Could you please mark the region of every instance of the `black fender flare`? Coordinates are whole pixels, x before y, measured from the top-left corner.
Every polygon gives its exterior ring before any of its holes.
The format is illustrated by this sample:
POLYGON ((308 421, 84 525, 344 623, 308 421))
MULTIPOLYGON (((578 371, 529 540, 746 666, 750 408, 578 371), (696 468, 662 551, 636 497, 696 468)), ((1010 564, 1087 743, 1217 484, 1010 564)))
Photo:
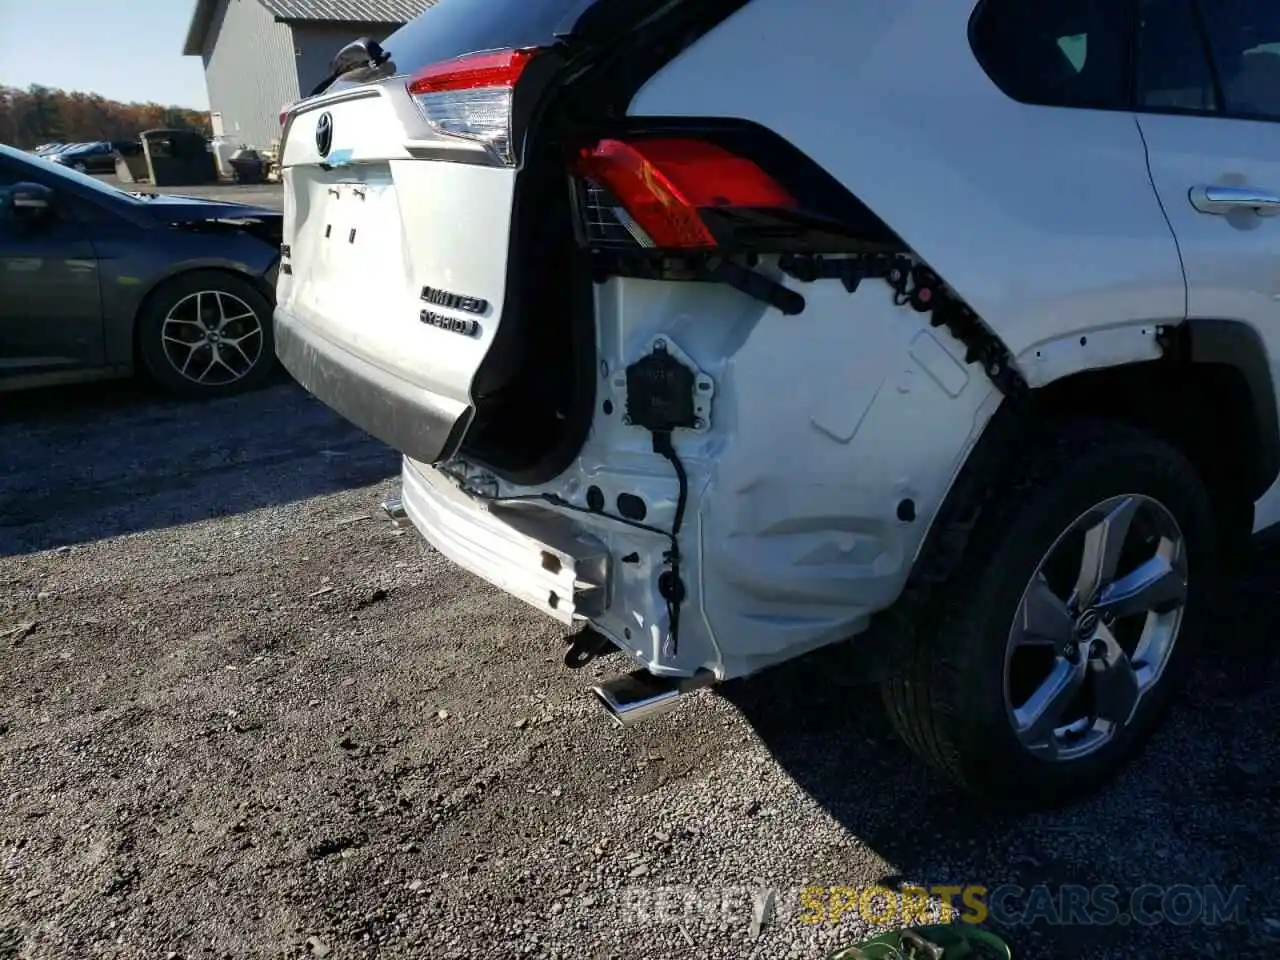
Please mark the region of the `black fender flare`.
POLYGON ((1240 374, 1249 393, 1251 421, 1245 427, 1255 438, 1257 455, 1253 462, 1253 475, 1248 478, 1248 493, 1256 500, 1272 486, 1280 474, 1280 412, 1277 408, 1276 392, 1268 353, 1264 342, 1254 327, 1242 321, 1199 318, 1186 321, 1181 327, 1182 337, 1181 351, 1183 359, 1194 364, 1216 364, 1231 367, 1240 374))

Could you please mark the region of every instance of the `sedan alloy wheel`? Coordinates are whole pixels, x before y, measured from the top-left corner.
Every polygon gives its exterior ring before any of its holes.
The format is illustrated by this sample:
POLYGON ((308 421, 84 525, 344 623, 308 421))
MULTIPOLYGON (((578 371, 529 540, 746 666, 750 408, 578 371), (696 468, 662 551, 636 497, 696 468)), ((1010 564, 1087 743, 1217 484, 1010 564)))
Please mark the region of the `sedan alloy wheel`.
POLYGON ((255 311, 235 294, 218 290, 206 290, 189 294, 175 303, 166 316, 161 330, 166 358, 179 376, 198 386, 220 386, 235 383, 254 369, 264 349, 263 327, 255 311))

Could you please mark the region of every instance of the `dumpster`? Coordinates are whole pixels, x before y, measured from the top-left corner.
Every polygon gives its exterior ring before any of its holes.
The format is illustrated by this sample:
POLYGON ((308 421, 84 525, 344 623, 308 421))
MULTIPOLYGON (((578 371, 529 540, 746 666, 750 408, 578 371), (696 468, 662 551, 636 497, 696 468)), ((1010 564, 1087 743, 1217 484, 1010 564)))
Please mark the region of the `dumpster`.
POLYGON ((191 130, 169 129, 154 129, 143 132, 140 138, 145 156, 151 183, 157 187, 181 185, 196 185, 216 183, 218 179, 215 159, 202 132, 191 130))
POLYGON ((144 149, 140 140, 118 144, 115 162, 117 179, 123 183, 133 183, 150 181, 150 171, 144 149))
POLYGON ((229 162, 233 170, 235 179, 238 183, 247 184, 260 184, 265 182, 266 163, 258 152, 250 148, 241 148, 233 153, 229 162))

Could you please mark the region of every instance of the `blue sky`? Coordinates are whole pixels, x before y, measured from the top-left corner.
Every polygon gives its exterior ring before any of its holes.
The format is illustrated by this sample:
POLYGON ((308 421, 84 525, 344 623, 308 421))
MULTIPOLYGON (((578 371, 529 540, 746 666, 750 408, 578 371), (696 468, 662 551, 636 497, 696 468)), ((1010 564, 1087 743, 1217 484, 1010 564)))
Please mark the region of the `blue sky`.
POLYGON ((207 110, 208 101, 199 57, 182 57, 181 49, 195 0, 0 0, 0 85, 24 87, 36 83, 51 87, 97 93, 119 101, 154 101, 167 104, 207 110))

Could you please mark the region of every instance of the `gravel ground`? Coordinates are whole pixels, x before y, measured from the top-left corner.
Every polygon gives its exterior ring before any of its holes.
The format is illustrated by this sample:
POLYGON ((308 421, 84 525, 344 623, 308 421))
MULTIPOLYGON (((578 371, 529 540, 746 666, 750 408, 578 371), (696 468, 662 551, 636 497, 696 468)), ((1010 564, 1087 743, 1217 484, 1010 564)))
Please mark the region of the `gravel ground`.
POLYGON ((888 734, 873 695, 843 679, 841 652, 825 653, 716 693, 702 691, 677 713, 632 731, 613 731, 583 693, 590 679, 627 668, 614 657, 569 672, 558 627, 461 572, 376 516, 380 498, 395 488, 396 458, 284 382, 247 397, 193 405, 161 400, 130 384, 7 397, 0 413, 0 871, 0 957, 817 957, 867 930, 855 909, 838 922, 808 923, 792 892, 800 885, 999 884, 1244 885, 1248 898, 1240 923, 1065 925, 1042 921, 1003 928, 1021 957, 1254 957, 1274 954, 1280 936, 1277 690, 1280 554, 1266 550, 1233 588, 1191 689, 1145 755, 1107 792, 1072 810, 1015 820, 990 819, 929 778, 888 734), (775 890, 771 915, 755 930, 752 902, 775 890))

